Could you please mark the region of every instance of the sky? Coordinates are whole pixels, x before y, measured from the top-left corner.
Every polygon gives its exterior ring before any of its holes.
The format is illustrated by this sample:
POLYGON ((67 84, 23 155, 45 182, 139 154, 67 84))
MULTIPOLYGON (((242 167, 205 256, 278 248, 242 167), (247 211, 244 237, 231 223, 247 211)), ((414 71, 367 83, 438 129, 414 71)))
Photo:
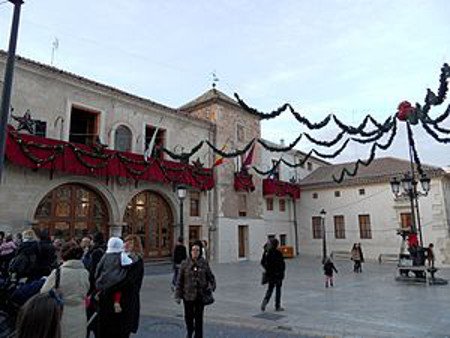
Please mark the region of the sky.
MULTIPOLYGON (((445 62, 450 63, 450 0, 379 0, 375 1, 361 0, 276 0, 127 0, 26 0, 22 8, 17 54, 49 65, 52 61, 52 47, 56 38, 59 42, 54 54, 53 65, 63 69, 175 108, 179 107, 211 89, 214 72, 219 79, 217 88, 231 97, 236 91, 249 105, 267 113, 287 102, 312 122, 318 122, 332 112, 347 124, 358 125, 368 113, 381 122, 394 113, 402 100, 422 103, 428 87, 437 91, 440 69, 445 62)), ((282 139, 289 145, 300 133, 308 131, 286 112, 278 118, 262 122, 262 137, 277 143, 282 139)), ((440 145, 417 126, 414 129, 419 156, 424 163, 441 166, 450 165, 450 145, 440 145)), ((0 0, 0 48, 7 51, 13 6, 7 0, 0 0)), ((400 124, 396 140, 390 150, 377 152, 377 156, 394 156, 407 159, 408 153, 404 125, 400 124)), ((369 147, 351 143, 343 154, 331 162, 355 161, 369 157, 369 147)), ((331 140, 340 130, 331 125, 325 129, 310 135, 325 140, 331 140)), ((450 103, 449 98, 445 104, 430 111, 431 118, 440 115, 450 103)), ((303 139, 296 147, 308 152, 312 145, 303 139)), ((336 148, 317 150, 332 153, 336 148)))

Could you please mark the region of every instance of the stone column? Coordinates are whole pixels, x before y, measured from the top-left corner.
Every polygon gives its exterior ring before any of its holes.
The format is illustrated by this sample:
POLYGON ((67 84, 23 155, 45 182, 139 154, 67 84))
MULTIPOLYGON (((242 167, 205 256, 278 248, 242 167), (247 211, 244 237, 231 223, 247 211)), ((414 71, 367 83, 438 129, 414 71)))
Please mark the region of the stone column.
POLYGON ((125 227, 126 223, 122 222, 120 223, 109 223, 109 236, 112 237, 121 237, 122 235, 122 230, 124 225, 125 227))

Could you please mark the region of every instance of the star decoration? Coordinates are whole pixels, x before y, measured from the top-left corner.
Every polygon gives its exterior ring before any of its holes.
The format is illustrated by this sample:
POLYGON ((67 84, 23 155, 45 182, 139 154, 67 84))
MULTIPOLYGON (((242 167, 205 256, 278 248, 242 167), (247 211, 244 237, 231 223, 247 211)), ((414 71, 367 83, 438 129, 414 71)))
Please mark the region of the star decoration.
POLYGON ((16 115, 11 115, 14 120, 18 121, 18 124, 17 131, 25 130, 29 133, 33 135, 35 134, 35 128, 36 124, 35 120, 31 120, 31 115, 29 110, 27 110, 24 115, 23 117, 15 116, 16 115))

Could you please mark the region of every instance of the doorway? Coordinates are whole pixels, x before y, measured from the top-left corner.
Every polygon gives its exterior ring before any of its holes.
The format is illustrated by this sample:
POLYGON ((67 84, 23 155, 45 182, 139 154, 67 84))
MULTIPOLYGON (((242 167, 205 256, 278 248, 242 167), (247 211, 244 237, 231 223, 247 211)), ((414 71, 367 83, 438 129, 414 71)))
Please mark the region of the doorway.
POLYGON ((84 185, 76 184, 64 184, 52 190, 42 199, 37 208, 35 214, 35 218, 38 222, 39 229, 48 229, 50 234, 63 239, 68 240, 75 238, 79 238, 89 233, 100 232, 107 236, 107 226, 109 222, 108 210, 103 198, 98 193, 84 185))
POLYGON ((201 226, 199 225, 190 225, 189 228, 189 243, 191 243, 195 241, 196 240, 200 240, 201 238, 201 226))
POLYGON ((248 257, 248 226, 246 225, 239 225, 238 228, 238 258, 241 259, 247 259, 248 257))
POLYGON ((137 234, 141 239, 145 256, 154 258, 167 257, 171 255, 173 243, 173 229, 174 231, 173 215, 170 207, 166 200, 158 193, 150 191, 145 191, 134 196, 127 206, 124 217, 124 222, 126 225, 123 230, 124 236, 131 234, 137 234))

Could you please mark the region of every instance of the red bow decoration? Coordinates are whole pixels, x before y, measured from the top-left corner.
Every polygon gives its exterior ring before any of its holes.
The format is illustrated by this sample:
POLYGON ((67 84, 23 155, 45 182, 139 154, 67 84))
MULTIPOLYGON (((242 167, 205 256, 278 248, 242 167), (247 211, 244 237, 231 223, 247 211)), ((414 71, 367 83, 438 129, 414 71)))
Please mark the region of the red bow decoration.
POLYGON ((411 104, 411 103, 407 101, 404 101, 400 103, 398 107, 397 118, 401 121, 406 121, 412 113, 413 113, 414 109, 411 104))

